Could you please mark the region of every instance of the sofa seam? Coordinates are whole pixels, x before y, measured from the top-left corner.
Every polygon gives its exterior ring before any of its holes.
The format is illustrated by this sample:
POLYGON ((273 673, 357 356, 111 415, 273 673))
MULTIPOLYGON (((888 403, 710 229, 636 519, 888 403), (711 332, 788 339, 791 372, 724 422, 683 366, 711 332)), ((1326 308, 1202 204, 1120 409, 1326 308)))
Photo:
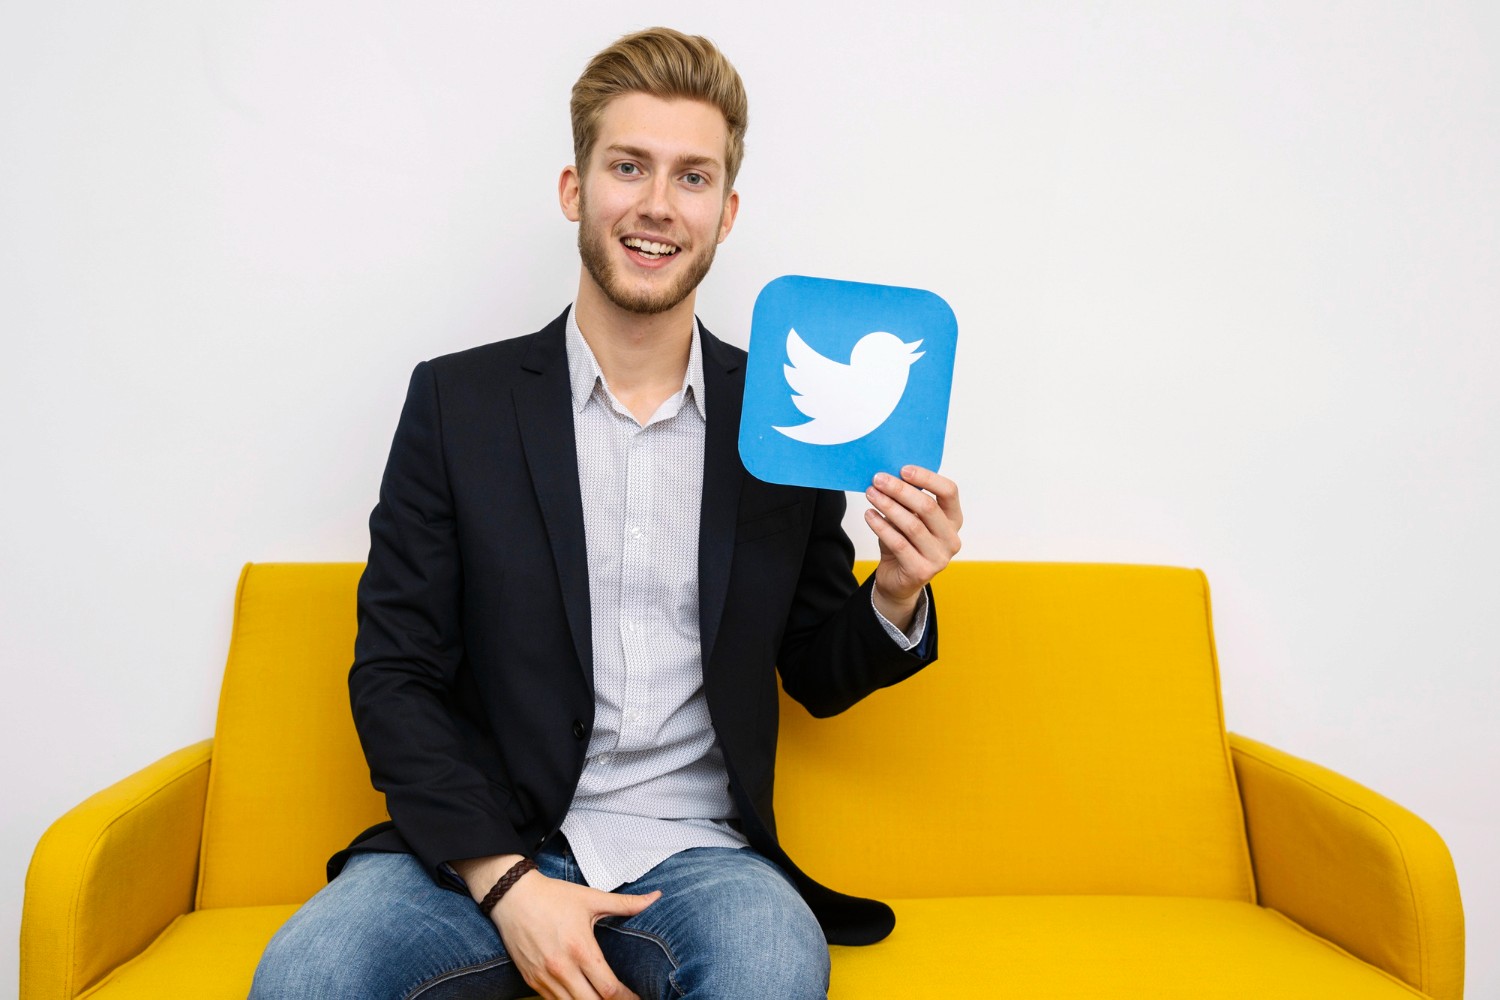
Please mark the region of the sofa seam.
MULTIPOLYGON (((219 725, 222 719, 225 705, 229 662, 234 653, 236 638, 239 630, 246 586, 251 570, 256 564, 252 561, 243 565, 236 587, 228 648, 224 672, 221 682, 220 693, 215 712, 214 738, 217 743, 219 725)), ((207 870, 207 842, 217 780, 217 769, 211 766, 205 794, 203 829, 198 852, 198 870, 194 894, 194 908, 202 910, 207 870)))
POLYGON ((1195 568, 1208 636, 1208 649, 1212 674, 1212 684, 1218 729, 1218 738, 1228 781, 1233 792, 1233 800, 1238 806, 1238 825, 1241 835, 1240 855, 1247 881, 1249 903, 1259 905, 1259 889, 1248 829, 1248 813, 1243 800, 1243 793, 1239 786, 1233 760, 1234 749, 1230 744, 1223 703, 1221 670, 1218 656, 1213 616, 1210 585, 1206 573, 1200 568, 1195 568))
MULTIPOLYGON (((84 853, 84 869, 91 862, 100 843, 113 827, 127 815, 143 806, 207 763, 206 759, 188 765, 143 796, 134 800, 112 818, 95 836, 84 853)), ((67 935, 69 944, 68 973, 68 990, 74 993, 78 976, 77 959, 75 948, 78 916, 84 882, 80 881, 70 902, 67 935)), ((160 939, 159 935, 146 947, 116 968, 122 967, 150 949, 160 939)), ((111 970, 99 983, 112 979, 115 970, 111 970)), ((87 988, 92 990, 99 984, 87 988)))
POLYGON ((1428 990, 1430 980, 1422 911, 1417 899, 1417 889, 1405 851, 1400 839, 1385 821, 1365 808, 1330 790, 1265 758, 1246 748, 1240 748, 1239 752, 1261 764, 1297 781, 1372 820, 1391 840, 1401 861, 1409 896, 1417 939, 1419 975, 1421 979, 1420 988, 1424 994, 1428 990))
POLYGON ((1300 934, 1328 948, 1338 954, 1367 968, 1410 993, 1426 1000, 1433 1000, 1432 995, 1424 989, 1419 989, 1380 967, 1362 959, 1335 943, 1310 930, 1280 911, 1270 907, 1263 907, 1266 911, 1287 924, 1300 934))

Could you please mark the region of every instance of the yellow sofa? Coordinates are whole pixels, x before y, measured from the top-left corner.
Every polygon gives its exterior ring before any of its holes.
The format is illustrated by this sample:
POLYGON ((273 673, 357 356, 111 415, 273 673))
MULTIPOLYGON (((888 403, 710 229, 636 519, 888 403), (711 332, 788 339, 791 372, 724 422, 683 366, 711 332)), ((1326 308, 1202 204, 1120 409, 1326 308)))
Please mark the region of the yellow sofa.
MULTIPOLYGON (((942 625, 940 662, 832 720, 812 720, 794 703, 784 702, 777 799, 784 843, 809 872, 829 885, 891 901, 899 920, 891 938, 868 948, 834 948, 833 999, 949 997, 1092 998, 1461 998, 1464 924, 1454 868, 1441 838, 1416 815, 1339 775, 1224 730, 1206 581, 1201 572, 1161 567, 966 562, 954 564, 935 584, 942 625)), ((357 564, 249 564, 241 576, 215 737, 176 752, 83 802, 44 834, 28 872, 21 939, 21 1000, 244 997, 261 950, 279 925, 323 883, 326 857, 383 814, 352 729, 345 682, 352 649, 357 564)))

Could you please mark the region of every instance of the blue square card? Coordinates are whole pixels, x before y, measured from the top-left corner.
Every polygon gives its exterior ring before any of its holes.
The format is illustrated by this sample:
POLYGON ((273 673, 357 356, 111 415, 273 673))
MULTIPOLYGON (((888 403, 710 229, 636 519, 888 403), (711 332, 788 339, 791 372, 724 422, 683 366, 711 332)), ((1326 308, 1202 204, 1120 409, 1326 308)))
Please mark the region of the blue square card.
POLYGON ((937 471, 942 458, 957 336, 956 318, 944 299, 925 290, 797 276, 783 276, 768 283, 757 297, 753 312, 739 446, 746 470, 764 481, 863 492, 879 470, 898 475, 902 465, 914 464, 937 471))

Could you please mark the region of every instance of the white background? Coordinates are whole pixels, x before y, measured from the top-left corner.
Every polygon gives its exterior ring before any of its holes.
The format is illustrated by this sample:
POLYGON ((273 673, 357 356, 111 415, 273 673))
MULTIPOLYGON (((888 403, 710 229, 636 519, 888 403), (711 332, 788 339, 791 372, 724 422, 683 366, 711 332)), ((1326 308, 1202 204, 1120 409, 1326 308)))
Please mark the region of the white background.
MULTIPOLYGON (((0 722, 0 938, 16 940, 25 866, 45 826, 88 794, 212 730, 236 576, 245 560, 362 560, 367 519, 412 364, 421 359, 540 327, 567 303, 577 282, 574 231, 556 209, 555 176, 570 157, 567 91, 589 56, 621 33, 659 21, 714 37, 741 69, 753 102, 740 220, 698 300, 713 330, 743 345, 755 292, 777 274, 798 273, 932 288, 953 304, 962 331, 945 470, 964 487, 966 558, 1161 562, 1204 567, 1212 581, 1229 726, 1335 768, 1405 804, 1440 830, 1456 856, 1470 929, 1469 997, 1500 996, 1499 801, 1496 789, 1500 582, 1500 225, 1500 24, 1494 3, 815 4, 782 0, 687 15, 681 5, 309 2, 95 2, 0 7, 0 662, 6 672, 0 722)), ((16 949, 0 948, 0 983, 15 983, 16 949)))

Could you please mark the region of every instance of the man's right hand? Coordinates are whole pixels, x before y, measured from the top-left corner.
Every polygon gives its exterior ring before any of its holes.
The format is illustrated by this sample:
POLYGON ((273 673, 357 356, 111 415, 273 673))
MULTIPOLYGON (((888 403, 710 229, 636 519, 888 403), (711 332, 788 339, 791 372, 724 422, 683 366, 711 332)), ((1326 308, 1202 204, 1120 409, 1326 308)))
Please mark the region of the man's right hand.
MULTIPOLYGON (((551 879, 534 870, 521 877, 490 913, 507 951, 523 978, 545 1000, 639 1000, 636 994, 620 983, 606 962, 592 931, 595 923, 605 916, 634 916, 660 897, 659 891, 644 895, 608 893, 562 880, 551 879)), ((519 856, 453 863, 479 900, 519 856)))

